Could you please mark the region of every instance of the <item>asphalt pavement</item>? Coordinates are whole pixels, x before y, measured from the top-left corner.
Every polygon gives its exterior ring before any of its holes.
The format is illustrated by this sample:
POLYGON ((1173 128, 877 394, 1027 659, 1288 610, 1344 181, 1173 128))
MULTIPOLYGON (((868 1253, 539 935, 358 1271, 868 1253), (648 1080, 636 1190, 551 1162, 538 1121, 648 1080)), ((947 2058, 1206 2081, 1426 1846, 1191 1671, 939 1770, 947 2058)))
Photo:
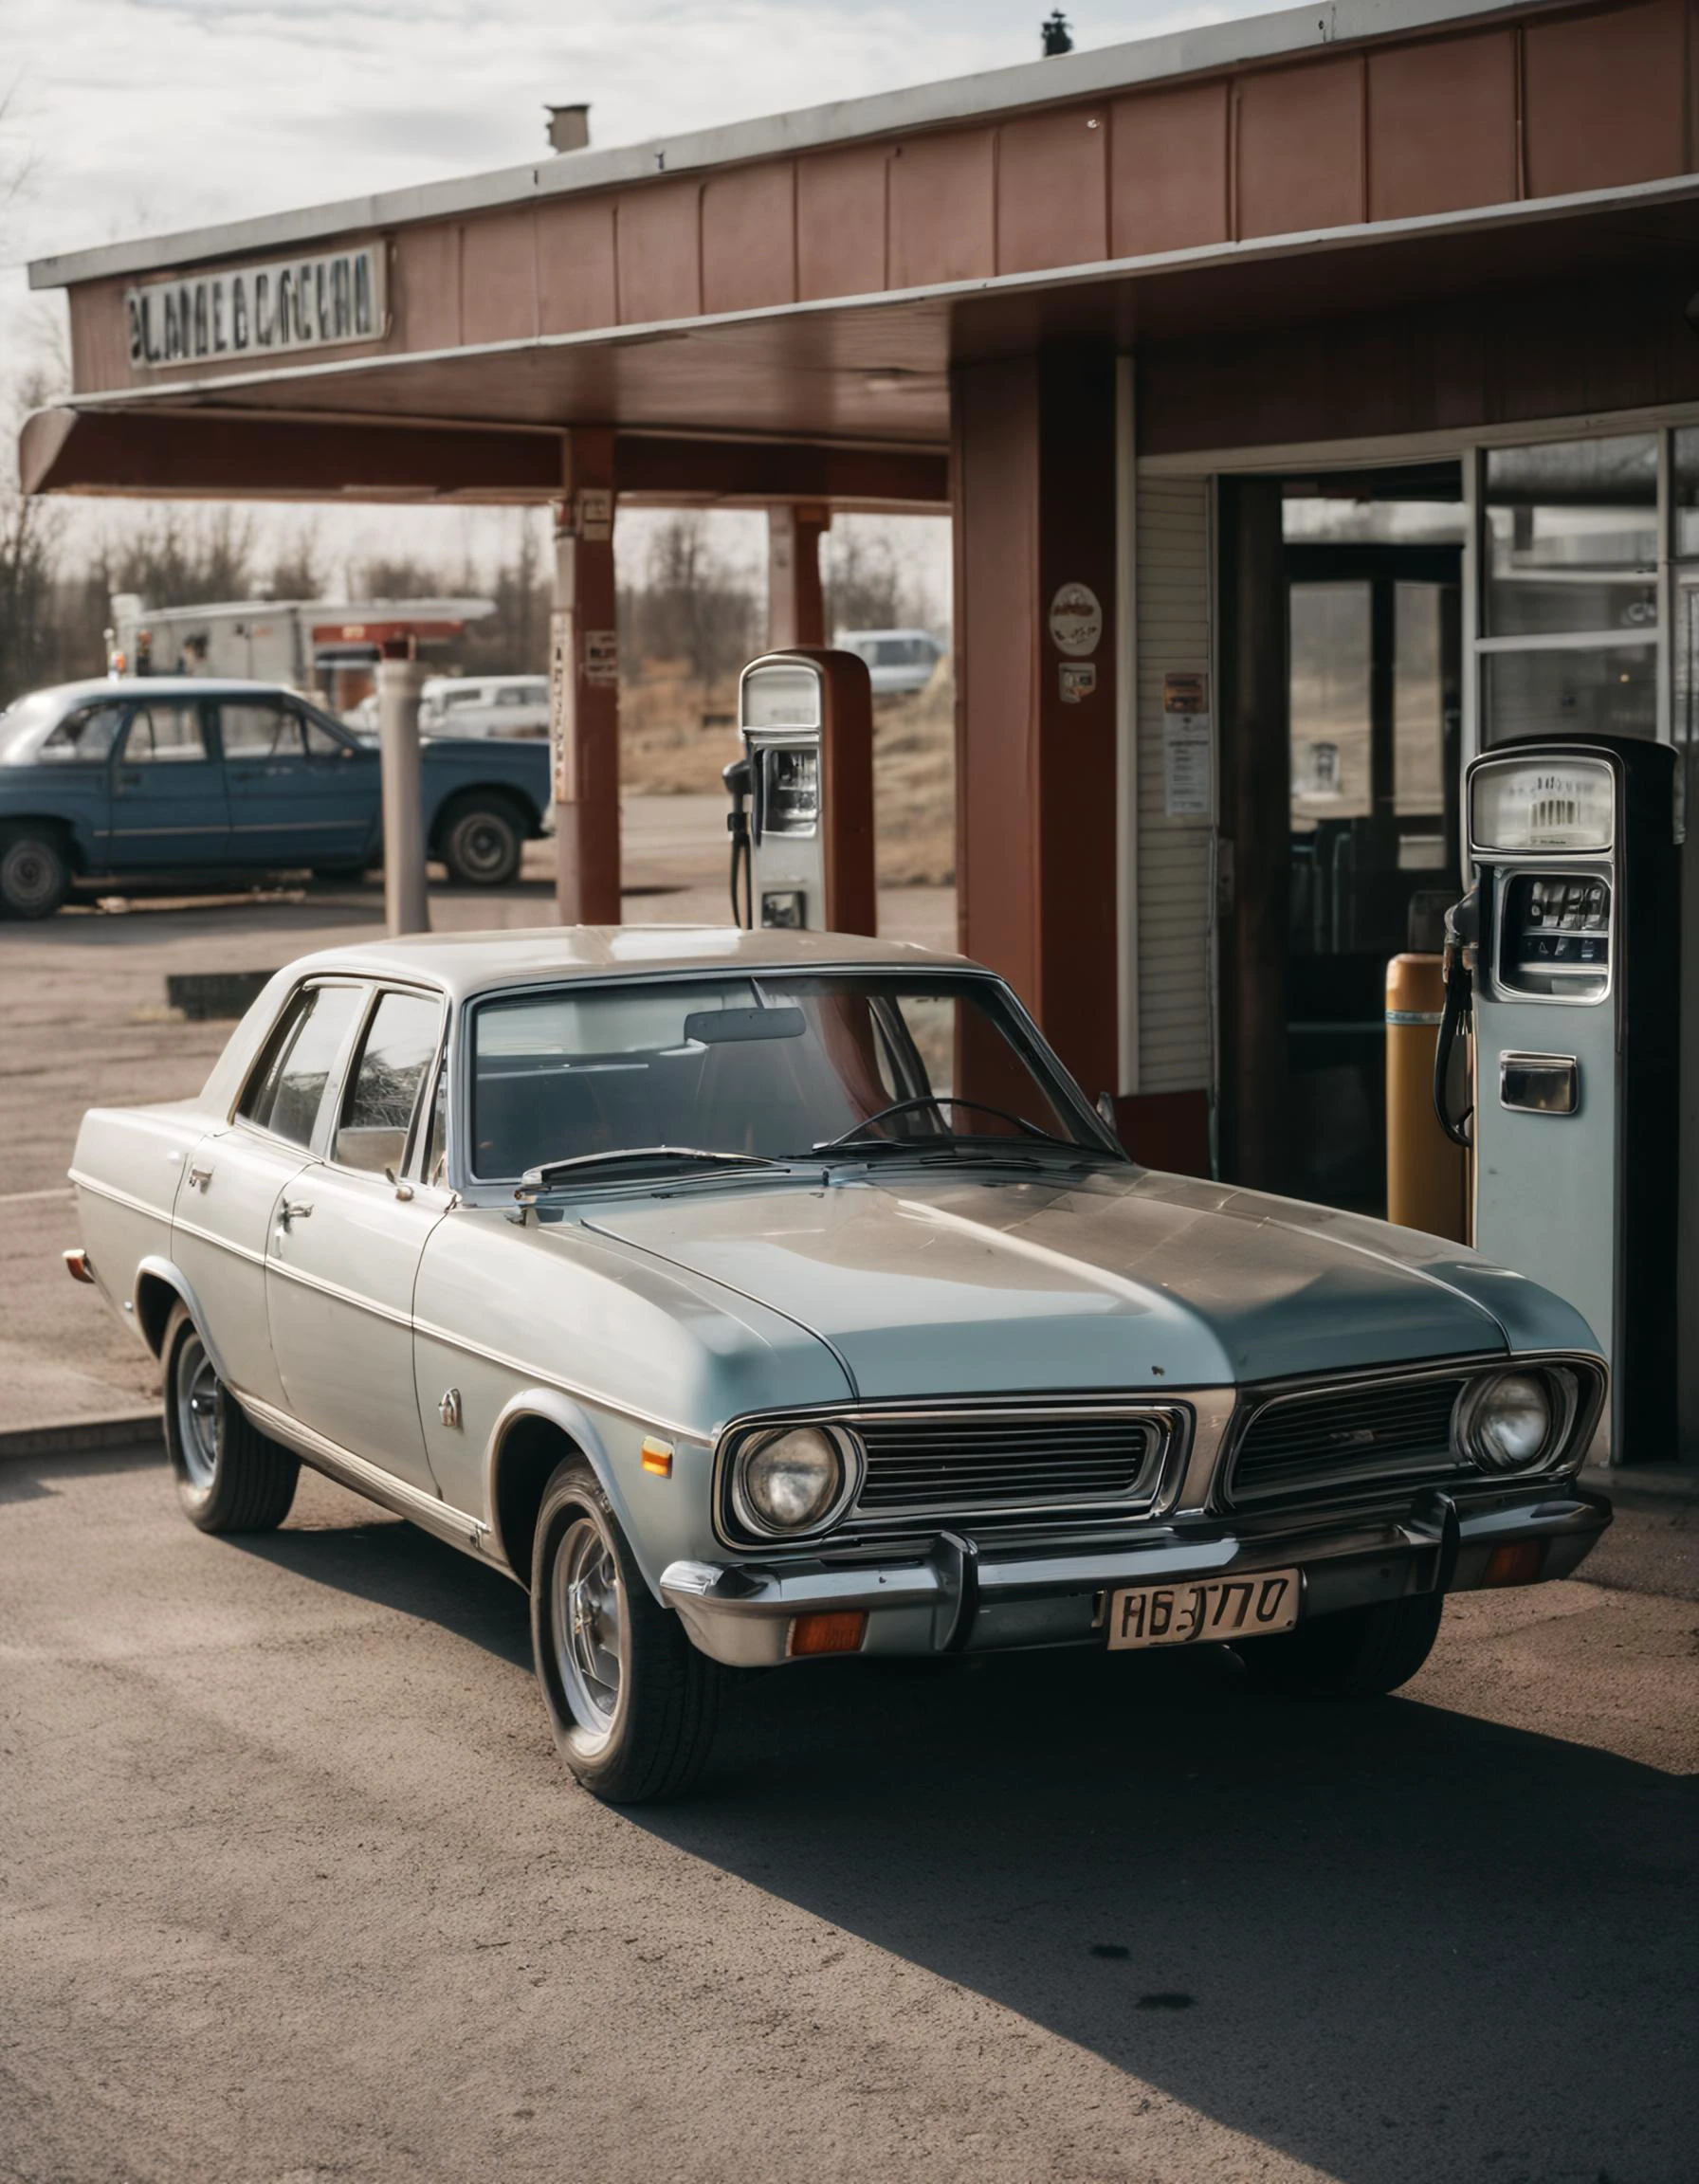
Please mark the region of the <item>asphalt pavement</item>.
POLYGON ((1600 1577, 1454 1602, 1433 1661, 1402 1699, 1346 1710, 1252 1702, 1218 1660, 1049 1653, 939 1668, 840 1662, 780 1670, 742 1685, 702 1793, 677 1809, 622 1815, 577 1792, 555 1756, 529 1672, 523 1598, 509 1583, 310 1474, 286 1529, 248 1542, 205 1539, 181 1519, 163 1465, 114 1456, 0 1465, 0 2176, 9 2184, 447 2184, 963 2178, 977 2184, 1263 2183, 1690 2184, 1699 2169, 1699 2079, 1692 2070, 1699 1669, 1690 1511, 1629 1511, 1593 1566, 1600 1577))

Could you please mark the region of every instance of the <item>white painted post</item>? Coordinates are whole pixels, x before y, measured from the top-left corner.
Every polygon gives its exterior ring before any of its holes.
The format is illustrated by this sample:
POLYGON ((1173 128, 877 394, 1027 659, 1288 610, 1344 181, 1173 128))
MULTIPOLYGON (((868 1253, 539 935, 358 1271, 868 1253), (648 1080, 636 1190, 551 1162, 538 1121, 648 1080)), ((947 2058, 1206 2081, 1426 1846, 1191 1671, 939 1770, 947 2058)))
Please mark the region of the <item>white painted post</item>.
POLYGON ((420 700, 426 672, 423 664, 413 659, 384 659, 377 665, 377 687, 380 740, 386 928, 391 937, 429 931, 422 801, 422 761, 419 733, 420 700))

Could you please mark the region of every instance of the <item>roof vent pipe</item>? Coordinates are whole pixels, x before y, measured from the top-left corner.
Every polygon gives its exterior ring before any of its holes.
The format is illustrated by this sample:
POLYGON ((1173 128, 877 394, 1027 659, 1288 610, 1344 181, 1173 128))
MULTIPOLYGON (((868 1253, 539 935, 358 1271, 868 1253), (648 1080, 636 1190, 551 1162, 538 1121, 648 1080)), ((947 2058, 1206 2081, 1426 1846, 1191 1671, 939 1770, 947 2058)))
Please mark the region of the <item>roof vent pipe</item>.
POLYGON ((544 108, 548 116, 547 132, 550 147, 555 154, 567 154, 587 148, 590 140, 588 103, 549 105, 544 108))

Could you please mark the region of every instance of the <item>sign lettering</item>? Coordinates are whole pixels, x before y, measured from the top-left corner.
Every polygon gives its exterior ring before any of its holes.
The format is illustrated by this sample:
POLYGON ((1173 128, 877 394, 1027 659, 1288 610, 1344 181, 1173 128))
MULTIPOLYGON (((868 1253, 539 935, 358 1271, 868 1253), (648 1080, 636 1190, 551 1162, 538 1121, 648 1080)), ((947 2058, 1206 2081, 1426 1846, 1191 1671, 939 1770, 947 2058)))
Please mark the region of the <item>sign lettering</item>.
POLYGON ((130 365, 139 372, 228 357, 262 356, 379 339, 388 329, 385 246, 374 244, 308 258, 233 267, 141 283, 127 290, 124 306, 130 365))

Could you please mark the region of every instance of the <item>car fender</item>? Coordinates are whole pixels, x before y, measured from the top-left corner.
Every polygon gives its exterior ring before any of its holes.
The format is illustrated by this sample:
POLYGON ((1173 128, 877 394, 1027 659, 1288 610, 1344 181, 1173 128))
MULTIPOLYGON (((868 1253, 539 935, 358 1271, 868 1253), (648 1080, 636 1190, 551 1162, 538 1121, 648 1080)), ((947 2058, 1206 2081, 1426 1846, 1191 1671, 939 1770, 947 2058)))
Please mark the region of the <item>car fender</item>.
MULTIPOLYGON (((223 1356, 193 1286, 184 1273, 174 1262, 160 1254, 149 1254, 138 1262, 132 1289, 132 1300, 137 1300, 144 1277, 156 1278, 174 1291, 188 1312, 218 1378, 228 1388, 233 1388, 223 1356)), ((153 1345, 141 1321, 138 1302, 135 1305, 138 1332, 153 1345)))
POLYGON ((72 847, 74 865, 84 871, 100 868, 104 855, 97 856, 94 845, 95 829, 90 826, 88 814, 72 809, 51 809, 33 798, 14 809, 0 799, 0 828, 35 825, 49 828, 68 837, 72 847))
MULTIPOLYGON (((566 1435, 590 1465, 610 1503, 652 1593, 660 1602, 659 1569, 645 1553, 627 1496, 621 1486, 601 1432, 587 1410, 564 1391, 535 1385, 512 1396, 497 1416, 487 1442, 484 1460, 484 1503, 493 1536, 499 1539, 497 1484, 503 1447, 514 1427, 530 1418, 543 1419, 566 1435)), ((529 1573, 514 1572, 524 1583, 529 1573)))

